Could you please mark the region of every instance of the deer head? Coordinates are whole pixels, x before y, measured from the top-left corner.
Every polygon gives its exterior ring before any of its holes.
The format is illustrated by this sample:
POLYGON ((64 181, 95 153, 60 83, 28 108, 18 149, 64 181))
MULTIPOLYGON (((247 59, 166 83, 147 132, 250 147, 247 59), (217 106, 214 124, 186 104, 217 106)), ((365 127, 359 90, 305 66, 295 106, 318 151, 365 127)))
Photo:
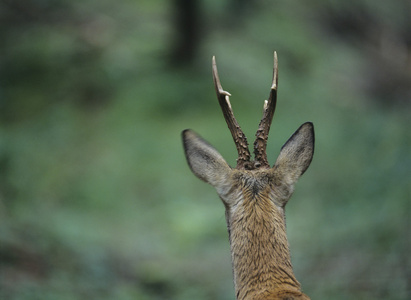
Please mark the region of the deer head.
POLYGON ((267 140, 276 105, 278 77, 278 67, 277 56, 274 51, 274 64, 273 79, 269 96, 263 107, 263 116, 259 124, 254 145, 254 161, 251 158, 246 137, 235 119, 229 99, 230 94, 222 89, 214 56, 212 60, 213 77, 218 100, 231 133, 238 152, 237 164, 236 168, 231 168, 215 148, 190 129, 182 132, 185 153, 190 168, 197 177, 215 187, 226 209, 226 218, 231 247, 234 279, 237 299, 310 299, 301 292, 301 288, 293 273, 285 227, 284 208, 293 192, 294 185, 311 163, 314 150, 314 133, 313 124, 309 122, 302 124, 283 146, 273 168, 269 165, 266 152, 267 140))

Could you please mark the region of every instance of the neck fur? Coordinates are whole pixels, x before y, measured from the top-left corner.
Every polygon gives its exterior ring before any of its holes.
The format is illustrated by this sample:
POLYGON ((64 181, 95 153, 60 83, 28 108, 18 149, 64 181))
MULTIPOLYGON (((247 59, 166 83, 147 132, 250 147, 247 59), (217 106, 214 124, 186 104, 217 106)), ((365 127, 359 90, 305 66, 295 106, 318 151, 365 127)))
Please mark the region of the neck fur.
POLYGON ((290 291, 291 294, 295 292, 299 295, 301 289, 300 284, 295 278, 292 267, 290 257, 289 247, 285 229, 285 222, 283 209, 276 206, 270 198, 270 194, 268 190, 264 193, 259 193, 255 195, 246 192, 242 194, 244 198, 235 205, 226 209, 226 216, 230 240, 235 287, 237 299, 271 299, 266 296, 277 294, 280 291, 290 291))

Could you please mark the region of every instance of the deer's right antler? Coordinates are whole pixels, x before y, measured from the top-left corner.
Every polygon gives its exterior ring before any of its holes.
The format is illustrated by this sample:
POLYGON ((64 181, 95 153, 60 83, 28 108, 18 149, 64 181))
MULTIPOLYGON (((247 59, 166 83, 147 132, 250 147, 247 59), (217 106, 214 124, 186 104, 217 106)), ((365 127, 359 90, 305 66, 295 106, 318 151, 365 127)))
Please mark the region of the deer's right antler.
POLYGON ((273 79, 272 84, 270 92, 269 99, 264 102, 263 116, 260 122, 259 127, 256 133, 256 139, 254 143, 254 150, 255 160, 261 164, 261 168, 262 167, 270 168, 267 158, 266 149, 268 136, 274 113, 276 105, 277 97, 278 73, 278 61, 276 52, 274 52, 274 56, 273 79))

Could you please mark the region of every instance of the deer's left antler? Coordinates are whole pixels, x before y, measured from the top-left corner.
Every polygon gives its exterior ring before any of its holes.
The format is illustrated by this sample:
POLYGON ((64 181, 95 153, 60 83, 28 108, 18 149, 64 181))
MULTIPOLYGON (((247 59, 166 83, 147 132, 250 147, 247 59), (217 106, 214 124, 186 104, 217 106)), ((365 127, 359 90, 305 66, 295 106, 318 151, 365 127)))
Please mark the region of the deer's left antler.
POLYGON ((236 120, 232 110, 231 104, 229 100, 230 93, 229 93, 222 88, 218 74, 215 56, 213 56, 212 61, 213 78, 217 95, 218 100, 222 110, 223 114, 232 136, 236 146, 238 154, 237 163, 237 169, 244 169, 247 162, 249 162, 251 156, 248 148, 248 144, 247 139, 244 133, 236 120))

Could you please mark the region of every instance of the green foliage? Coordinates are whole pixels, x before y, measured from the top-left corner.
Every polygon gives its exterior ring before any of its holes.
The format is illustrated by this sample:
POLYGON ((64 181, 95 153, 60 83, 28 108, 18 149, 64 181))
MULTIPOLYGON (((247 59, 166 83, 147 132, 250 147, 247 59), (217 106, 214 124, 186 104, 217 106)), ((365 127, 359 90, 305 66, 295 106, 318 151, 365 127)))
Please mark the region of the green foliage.
POLYGON ((296 273, 306 293, 314 299, 408 299, 410 295, 410 202, 411 136, 409 128, 410 96, 409 54, 410 43, 404 36, 411 28, 407 1, 398 1, 398 6, 386 1, 315 1, 310 5, 295 1, 279 2, 259 1, 246 5, 241 1, 201 3, 202 37, 196 59, 191 65, 177 66, 169 59, 175 35, 173 8, 168 1, 61 1, 4 1, 0 6, 0 35, 2 42, 0 68, 0 299, 234 299, 230 258, 223 207, 212 188, 193 177, 186 164, 179 135, 183 129, 192 128, 215 146, 231 165, 235 164, 235 149, 215 98, 211 77, 211 56, 216 55, 223 87, 232 94, 231 102, 238 121, 251 142, 260 118, 263 101, 268 95, 272 72, 272 52, 277 49, 279 58, 279 98, 268 146, 268 160, 273 163, 283 143, 304 121, 313 121, 316 134, 316 146, 313 163, 298 185, 287 207, 288 234, 296 273))

